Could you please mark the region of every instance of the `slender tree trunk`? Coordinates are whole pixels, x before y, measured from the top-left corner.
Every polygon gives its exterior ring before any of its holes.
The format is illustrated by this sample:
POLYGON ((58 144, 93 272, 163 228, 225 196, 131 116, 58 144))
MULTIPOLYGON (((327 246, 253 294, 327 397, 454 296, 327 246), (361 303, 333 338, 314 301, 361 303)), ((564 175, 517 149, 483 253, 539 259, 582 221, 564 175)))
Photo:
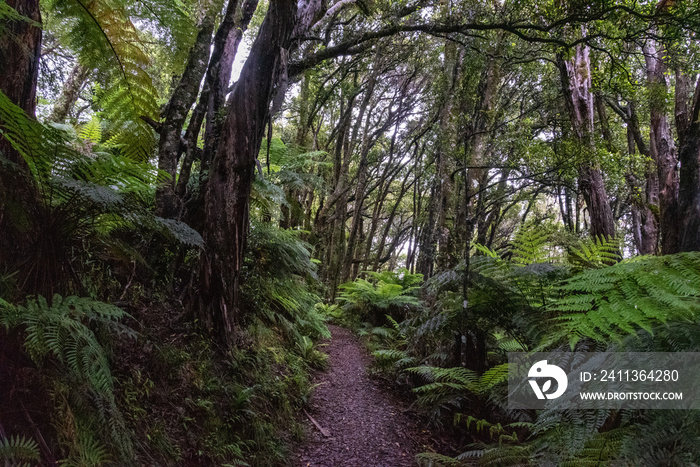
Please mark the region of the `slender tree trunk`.
MULTIPOLYGON (((640 239, 639 250, 640 254, 657 254, 659 250, 660 223, 659 200, 659 174, 657 164, 653 163, 646 170, 645 178, 644 197, 641 204, 637 209, 639 210, 640 234, 640 239)), ((634 154, 635 142, 637 148, 642 155, 649 156, 649 150, 643 140, 639 126, 639 122, 636 111, 636 107, 632 101, 628 107, 629 120, 627 125, 628 137, 628 147, 630 154, 634 154)))
POLYGON ((380 238, 380 242, 377 248, 377 252, 373 267, 373 271, 378 271, 380 264, 386 258, 383 258, 386 241, 388 237, 400 204, 408 190, 410 189, 409 179, 411 174, 409 172, 402 182, 400 190, 393 207, 385 224, 385 227, 382 235, 380 238))
POLYGON ((60 123, 64 123, 75 103, 78 99, 80 90, 85 83, 90 73, 89 69, 79 63, 75 63, 63 86, 61 93, 56 102, 47 120, 53 122, 60 123))
POLYGON ((449 202, 453 189, 451 177, 452 168, 448 161, 455 143, 452 138, 454 127, 452 120, 452 113, 454 102, 453 96, 458 80, 460 69, 456 44, 451 41, 446 41, 444 47, 445 60, 440 78, 444 87, 441 98, 442 100, 439 111, 439 133, 435 151, 434 160, 436 172, 433 179, 428 206, 428 215, 426 223, 422 226, 418 249, 417 269, 426 279, 432 276, 436 263, 440 269, 446 268, 449 261, 450 230, 446 224, 449 202))
POLYGON ((615 237, 615 227, 614 220, 603 179, 595 154, 594 129, 594 108, 593 95, 591 91, 591 68, 589 50, 587 46, 580 44, 574 47, 570 58, 565 58, 559 53, 557 60, 563 87, 566 105, 573 130, 577 141, 581 149, 580 160, 578 164, 579 188, 584 198, 589 213, 591 224, 591 235, 595 238, 610 239, 615 237))
POLYGON ((457 90, 461 77, 460 53, 455 42, 445 41, 445 57, 443 70, 446 87, 440 117, 440 133, 437 151, 439 152, 437 163, 436 209, 435 242, 437 250, 435 254, 436 265, 439 270, 443 270, 451 266, 454 261, 454 245, 450 227, 447 221, 448 215, 452 210, 454 186, 452 175, 454 169, 455 137, 456 131, 455 120, 453 116, 455 105, 454 95, 457 90))
MULTIPOLYGON (((156 212, 161 216, 169 218, 177 217, 180 208, 178 199, 175 193, 177 167, 180 156, 186 148, 181 144, 183 127, 189 112, 196 100, 201 82, 207 70, 209 59, 215 16, 215 9, 208 1, 205 6, 206 11, 200 24, 198 33, 189 55, 188 61, 182 76, 171 97, 163 113, 163 123, 160 129, 160 136, 158 150, 158 168, 169 175, 169 179, 159 186, 156 193, 156 212)), ((235 7, 236 0, 231 0, 235 7)))
MULTIPOLYGON (((490 153, 489 142, 489 130, 494 122, 494 109, 501 80, 501 73, 499 64, 493 59, 489 59, 479 85, 481 92, 482 98, 476 110, 476 114, 471 141, 471 153, 468 159, 468 165, 480 167, 488 166, 490 153)), ((486 186, 488 182, 489 171, 484 168, 470 168, 466 174, 466 191, 473 194, 466 198, 466 202, 476 204, 467 210, 462 210, 463 215, 470 211, 472 217, 471 222, 477 233, 477 242, 485 244, 487 227, 486 220, 487 215, 484 208, 487 195, 486 186)), ((466 218, 459 220, 463 227, 467 224, 466 218)))
MULTIPOLYGON (((378 199, 375 205, 372 217, 372 221, 365 248, 363 268, 368 269, 372 263, 371 254, 372 248, 374 244, 374 238, 380 223, 380 217, 384 207, 387 197, 391 191, 392 184, 398 174, 405 164, 399 164, 397 168, 393 165, 396 141, 400 119, 397 119, 391 141, 389 152, 389 160, 382 174, 379 185, 379 190, 378 199), (393 173, 389 172, 393 169, 393 173)), ((406 178, 402 184, 401 199, 404 195, 403 187, 405 186, 405 180, 410 176, 411 170, 409 170, 406 178)), ((393 222, 393 215, 396 209, 393 209, 388 223, 393 222)), ((380 237, 380 245, 384 244, 386 238, 380 237)), ((372 268, 376 271, 376 262, 372 268)), ((418 145, 416 145, 416 154, 418 149, 418 145)), ((377 258, 380 257, 378 252, 377 258)))
POLYGON ((677 253, 679 246, 678 199, 679 193, 679 176, 677 168, 678 159, 674 140, 666 112, 667 100, 669 96, 669 83, 666 75, 667 69, 664 60, 666 48, 651 41, 644 48, 647 71, 647 77, 649 94, 650 126, 649 155, 657 167, 656 187, 650 187, 654 191, 658 191, 658 202, 660 222, 661 242, 661 250, 663 254, 677 253))
POLYGON ((428 214, 420 229, 420 234, 418 238, 418 253, 416 263, 416 271, 426 279, 430 278, 433 272, 434 264, 436 258, 435 227, 439 194, 437 185, 439 182, 436 177, 433 182, 428 200, 428 214))
POLYGON ((508 167, 501 170, 500 178, 494 194, 490 197, 493 199, 491 208, 487 212, 483 223, 482 232, 480 232, 478 242, 490 248, 492 247, 496 232, 500 224, 503 206, 508 186, 508 181, 511 171, 508 167))
MULTIPOLYGON (((351 119, 354 100, 357 94, 353 92, 348 97, 347 105, 342 96, 339 112, 339 120, 336 127, 335 147, 333 151, 333 177, 331 181, 334 190, 320 205, 314 220, 314 236, 318 239, 317 246, 319 253, 319 257, 323 258, 321 269, 321 276, 325 282, 330 284, 337 278, 336 261, 334 261, 335 244, 333 243, 334 237, 337 238, 336 232, 337 228, 336 215, 330 215, 333 208, 337 214, 340 209, 346 209, 344 198, 348 164, 344 164, 343 157, 343 147, 345 147, 351 119)), ((329 296, 334 296, 334 290, 332 286, 329 290, 329 296)))
POLYGON ((361 224, 363 213, 363 208, 368 179, 368 164, 367 159, 370 148, 369 140, 369 116, 368 116, 360 156, 360 161, 358 171, 358 176, 353 205, 351 226, 348 238, 347 247, 344 262, 342 269, 342 278, 343 282, 350 280, 352 265, 355 258, 356 240, 361 228, 361 224))
MULTIPOLYGON (((645 172, 645 179, 643 184, 631 173, 626 174, 626 178, 631 190, 633 227, 633 237, 639 254, 658 254, 659 246, 659 187, 657 165, 656 161, 651 161, 645 172)), ((643 137, 634 101, 630 101, 626 106, 622 106, 615 100, 607 98, 607 103, 625 123, 627 136, 627 151, 631 156, 638 152, 648 158, 650 154, 648 146, 643 137)))

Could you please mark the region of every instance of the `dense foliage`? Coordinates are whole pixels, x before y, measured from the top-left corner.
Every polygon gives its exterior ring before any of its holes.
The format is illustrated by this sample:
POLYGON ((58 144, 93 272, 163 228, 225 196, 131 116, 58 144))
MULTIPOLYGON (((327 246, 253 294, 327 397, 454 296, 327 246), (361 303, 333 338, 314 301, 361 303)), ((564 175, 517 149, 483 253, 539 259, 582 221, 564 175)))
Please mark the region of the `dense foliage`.
POLYGON ((456 426, 468 433, 461 453, 453 458, 435 454, 420 455, 421 464, 459 465, 476 458, 485 465, 559 464, 584 465, 597 462, 639 465, 684 465, 697 459, 693 441, 699 434, 693 426, 696 412, 613 410, 530 411, 509 409, 506 401, 508 369, 506 351, 560 351, 570 349, 581 351, 698 351, 697 310, 700 288, 697 253, 626 259, 612 266, 590 267, 578 272, 566 255, 542 264, 524 260, 542 255, 554 245, 541 241, 535 251, 528 239, 542 235, 520 234, 511 246, 512 259, 504 259, 483 247, 478 247, 484 254, 474 258, 471 272, 470 309, 467 314, 452 297, 459 294, 460 283, 455 279, 464 269, 434 277, 423 287, 424 306, 388 328, 370 330, 378 367, 414 390, 419 404, 432 412, 435 422, 456 426), (454 337, 461 332, 460 325, 467 329, 467 355, 456 353, 454 337))

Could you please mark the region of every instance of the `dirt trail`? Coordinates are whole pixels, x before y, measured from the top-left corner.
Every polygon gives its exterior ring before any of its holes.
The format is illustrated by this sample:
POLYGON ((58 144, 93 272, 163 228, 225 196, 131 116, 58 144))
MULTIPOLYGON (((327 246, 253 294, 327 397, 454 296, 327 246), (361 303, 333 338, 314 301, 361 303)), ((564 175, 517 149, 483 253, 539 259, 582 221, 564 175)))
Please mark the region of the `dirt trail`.
POLYGON ((395 467, 415 465, 414 455, 427 449, 422 446, 427 442, 427 433, 417 418, 405 413, 407 407, 378 383, 368 378, 366 368, 370 358, 357 338, 347 329, 329 325, 333 338, 323 350, 329 354, 329 371, 318 374, 315 381, 317 386, 312 395, 308 412, 322 427, 329 431, 330 436, 326 437, 304 416, 309 435, 307 442, 296 451, 296 465, 307 467, 366 467, 370 466, 395 467))

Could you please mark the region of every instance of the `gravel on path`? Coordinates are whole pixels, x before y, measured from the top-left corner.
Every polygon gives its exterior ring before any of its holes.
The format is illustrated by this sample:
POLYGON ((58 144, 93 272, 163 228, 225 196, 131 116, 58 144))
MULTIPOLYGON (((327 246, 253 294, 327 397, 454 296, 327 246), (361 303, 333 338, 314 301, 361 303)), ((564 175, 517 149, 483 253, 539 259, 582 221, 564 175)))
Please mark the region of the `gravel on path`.
POLYGON ((407 406, 386 388, 380 387, 380 382, 369 379, 366 369, 370 359, 360 341, 349 330, 335 326, 329 326, 333 337, 322 350, 329 354, 329 369, 317 375, 315 379, 316 387, 313 392, 307 412, 331 435, 326 437, 304 416, 309 435, 305 444, 299 448, 292 459, 297 465, 305 467, 399 467, 416 465, 413 458, 416 454, 427 450, 428 430, 418 418, 406 413, 407 406))

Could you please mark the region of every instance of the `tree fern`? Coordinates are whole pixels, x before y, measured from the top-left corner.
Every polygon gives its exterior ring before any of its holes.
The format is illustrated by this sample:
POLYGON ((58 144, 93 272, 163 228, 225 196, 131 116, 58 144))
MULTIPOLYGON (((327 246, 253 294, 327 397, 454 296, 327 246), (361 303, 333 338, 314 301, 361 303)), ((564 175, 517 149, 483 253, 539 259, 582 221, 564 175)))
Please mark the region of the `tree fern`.
POLYGON ((568 260, 576 269, 580 270, 585 269, 598 268, 615 263, 620 260, 620 256, 621 238, 610 238, 604 240, 600 238, 589 238, 578 242, 568 248, 569 254, 568 260))
POLYGON ((166 2, 155 0, 142 0, 137 2, 129 2, 124 4, 130 16, 134 17, 138 23, 146 23, 149 27, 145 29, 156 31, 152 38, 162 44, 163 49, 169 53, 171 64, 176 67, 174 71, 177 75, 181 74, 187 60, 187 55, 195 39, 197 31, 195 17, 196 2, 189 0, 170 0, 166 2))
POLYGON ((392 311, 404 314, 407 309, 421 307, 421 302, 415 296, 416 287, 404 287, 399 280, 391 278, 389 282, 385 282, 380 275, 375 275, 376 283, 365 279, 359 278, 352 282, 345 283, 340 286, 341 292, 339 299, 349 313, 357 313, 364 318, 371 313, 373 319, 377 320, 379 315, 392 317, 392 311))
POLYGON ((268 179, 258 177, 254 180, 251 195, 251 210, 259 219, 268 218, 279 215, 279 207, 288 205, 283 189, 268 179))
MULTIPOLYGON (((697 317, 700 310, 700 253, 694 252, 662 257, 642 257, 625 260, 612 266, 607 265, 617 260, 617 242, 582 242, 568 249, 569 258, 559 257, 555 263, 539 262, 549 247, 542 236, 521 234, 514 242, 512 261, 478 245, 481 254, 472 258, 469 298, 469 328, 495 329, 494 339, 487 344, 502 351, 536 347, 549 348, 570 344, 580 350, 693 351, 700 348, 700 334, 697 317), (578 271, 572 278, 569 271, 578 271)), ((462 368, 417 367, 408 370, 424 380, 415 390, 421 403, 438 414, 452 414, 456 422, 471 424, 478 432, 494 440, 489 444, 476 443, 462 456, 444 462, 467 461, 468 456, 477 457, 482 465, 540 465, 545 464, 575 466, 598 465, 689 465, 698 460, 696 421, 679 412, 650 411, 649 415, 608 410, 564 411, 545 410, 534 413, 506 410, 501 382, 507 377, 504 366, 479 376, 462 368), (475 415, 475 401, 486 400, 495 417, 516 420, 511 425, 483 419, 475 415)), ((424 315, 411 318, 417 329, 412 336, 424 345, 448 345, 454 328, 465 323, 456 318, 461 312, 463 269, 456 268, 437 275, 426 286, 433 305, 424 315)))
POLYGON ((554 309, 561 314, 559 331, 554 335, 554 339, 567 337, 573 347, 583 336, 602 341, 619 341, 640 329, 651 332, 656 324, 672 321, 694 322, 700 309, 700 253, 693 252, 660 257, 645 257, 624 261, 613 266, 581 273, 566 282, 559 290, 563 297, 556 302, 554 309))
POLYGON ((515 237, 510 248, 513 257, 513 261, 518 264, 530 264, 544 262, 549 259, 550 253, 547 249, 548 243, 548 234, 544 229, 535 227, 523 226, 518 232, 515 237))
POLYGON ((385 366, 392 366, 397 370, 402 370, 408 366, 415 365, 416 361, 415 358, 410 356, 405 350, 393 349, 382 349, 373 352, 372 354, 376 359, 380 367, 385 366))
POLYGON ((99 100, 104 110, 103 119, 109 123, 110 143, 128 157, 143 161, 150 157, 155 140, 152 129, 142 120, 141 116, 157 118, 157 93, 146 70, 149 60, 141 46, 141 37, 128 15, 124 5, 118 0, 47 0, 46 7, 51 13, 60 17, 62 22, 70 27, 61 27, 63 41, 75 52, 84 66, 100 70, 105 79, 104 91, 99 100))
POLYGON ((475 372, 462 367, 450 368, 446 368, 423 366, 410 368, 406 371, 419 375, 430 382, 428 385, 420 386, 413 391, 419 394, 425 394, 445 389, 449 391, 462 391, 466 393, 479 394, 483 394, 489 391, 496 385, 502 383, 508 379, 508 364, 501 364, 489 369, 480 376, 475 372))
POLYGON ((504 466, 521 466, 530 464, 529 458, 533 447, 526 445, 502 445, 504 446, 493 447, 485 449, 479 463, 485 466, 491 466, 495 467, 504 466))
MULTIPOLYGON (((200 248, 204 242, 198 233, 182 222, 155 217, 148 208, 154 195, 154 183, 161 178, 160 173, 148 164, 137 162, 130 158, 105 152, 103 145, 90 143, 86 146, 72 135, 60 129, 31 120, 0 92, 0 118, 3 122, 3 134, 21 154, 29 167, 30 174, 0 158, 4 170, 11 171, 25 178, 27 183, 36 186, 40 202, 23 207, 20 218, 13 220, 33 242, 30 248, 9 265, 11 271, 17 270, 21 272, 15 279, 19 296, 38 293, 50 296, 56 293, 83 293, 88 275, 79 276, 78 272, 85 263, 77 260, 80 254, 94 254, 98 249, 103 252, 102 256, 109 256, 108 249, 119 243, 113 234, 126 231, 156 233, 173 242, 200 248)), ((90 136, 97 138, 97 129, 90 130, 90 136)), ((129 250, 117 247, 122 254, 129 250)))
POLYGON ((27 162, 29 164, 36 160, 44 160, 36 156, 50 152, 50 147, 56 145, 60 148, 63 142, 58 131, 51 131, 46 127, 29 118, 23 110, 12 102, 5 94, 0 91, 0 118, 3 137, 10 142, 14 149, 18 151, 27 162))
POLYGON ((76 430, 76 439, 68 458, 62 460, 58 463, 62 467, 70 467, 101 466, 109 463, 112 459, 108 451, 105 447, 94 435, 90 430, 81 427, 76 430))
POLYGON ((627 430, 627 436, 615 442, 619 445, 619 458, 633 465, 653 466, 658 465, 696 465, 700 457, 700 445, 697 441, 700 437, 700 416, 696 410, 649 410, 634 414, 633 422, 627 430))
POLYGON ((78 134, 82 140, 92 143, 98 143, 102 142, 102 123, 98 116, 93 116, 89 122, 81 126, 79 130, 78 134))
MULTIPOLYGON (((299 148, 286 145, 280 138, 273 138, 269 147, 269 153, 270 171, 273 179, 282 187, 298 190, 309 188, 320 189, 324 186, 323 178, 317 175, 320 170, 332 167, 332 163, 322 161, 328 154, 323 151, 315 151, 305 152, 299 148)), ((263 142, 259 155, 259 159, 267 164, 268 147, 267 142, 263 142)))
POLYGON ((301 354, 313 357, 309 363, 321 364, 323 358, 307 349, 309 338, 330 337, 324 317, 315 305, 321 300, 312 290, 310 286, 316 282, 316 265, 311 261, 309 244, 299 239, 299 232, 280 229, 265 223, 255 223, 251 229, 249 251, 246 259, 247 279, 243 292, 245 299, 255 306, 256 312, 252 316, 283 331, 285 336, 293 342, 301 354))

